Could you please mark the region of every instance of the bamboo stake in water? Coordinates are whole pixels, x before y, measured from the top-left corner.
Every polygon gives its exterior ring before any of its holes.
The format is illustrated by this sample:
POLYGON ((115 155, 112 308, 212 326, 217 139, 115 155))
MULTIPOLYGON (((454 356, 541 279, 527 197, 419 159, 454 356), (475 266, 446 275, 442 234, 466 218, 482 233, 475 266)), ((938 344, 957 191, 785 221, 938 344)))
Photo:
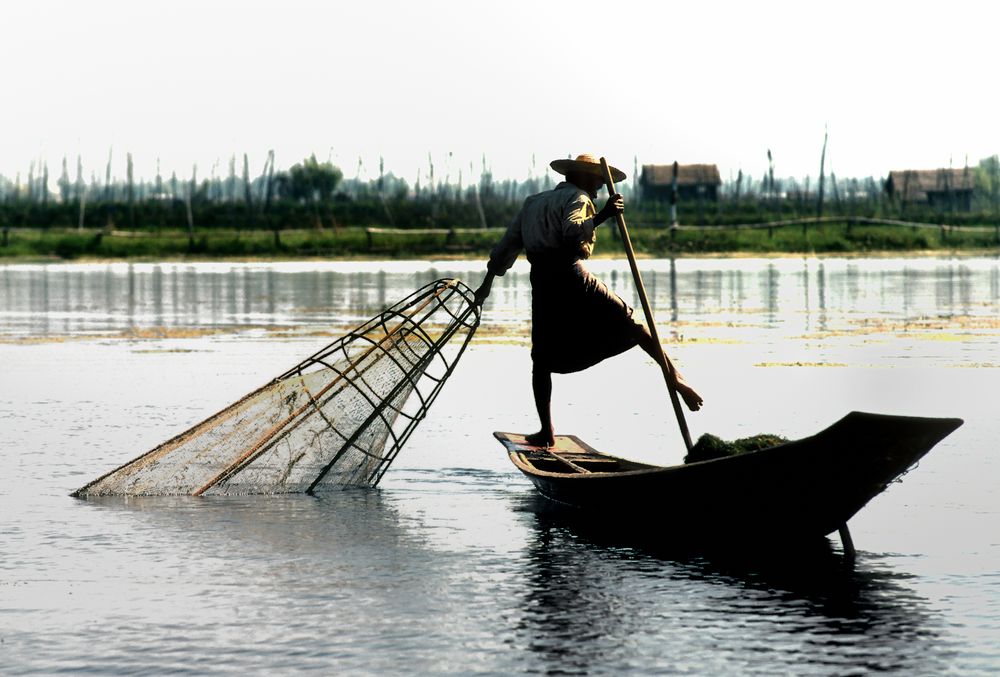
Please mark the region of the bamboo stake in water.
MULTIPOLYGON (((617 223, 643 310, 646 323, 655 345, 660 347, 662 355, 661 369, 666 383, 671 401, 687 451, 690 452, 693 446, 684 414, 674 384, 676 378, 674 370, 661 345, 651 309, 636 261, 635 256, 623 215, 619 212, 616 216, 617 223)), ((614 180, 606 159, 602 157, 600 161, 605 182, 610 196, 615 194, 614 180)))

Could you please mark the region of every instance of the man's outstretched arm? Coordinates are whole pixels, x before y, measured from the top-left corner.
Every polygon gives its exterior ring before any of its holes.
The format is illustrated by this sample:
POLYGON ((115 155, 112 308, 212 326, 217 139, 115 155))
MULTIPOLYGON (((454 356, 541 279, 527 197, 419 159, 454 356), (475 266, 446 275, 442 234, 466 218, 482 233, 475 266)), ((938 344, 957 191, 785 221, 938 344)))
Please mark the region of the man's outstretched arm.
POLYGON ((511 267, 523 248, 523 241, 521 233, 521 213, 519 212, 514 218, 500 240, 492 249, 487 265, 487 273, 475 294, 475 303, 480 306, 490 294, 493 281, 496 276, 502 276, 511 267))
POLYGON ((488 271, 481 284, 475 291, 475 304, 481 306, 490 293, 493 281, 495 279, 495 275, 492 271, 488 271))

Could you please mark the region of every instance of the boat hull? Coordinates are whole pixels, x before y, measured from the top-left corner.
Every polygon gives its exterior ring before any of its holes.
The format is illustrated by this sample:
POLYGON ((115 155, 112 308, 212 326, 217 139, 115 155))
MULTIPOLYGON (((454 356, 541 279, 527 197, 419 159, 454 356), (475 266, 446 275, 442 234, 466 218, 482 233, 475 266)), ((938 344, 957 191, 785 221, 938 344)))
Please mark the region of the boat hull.
MULTIPOLYGON (((817 435, 762 450, 720 459, 669 467, 659 467, 625 462, 609 471, 580 472, 582 466, 600 468, 578 453, 567 460, 578 469, 564 463, 557 469, 535 460, 520 447, 504 441, 505 432, 495 434, 505 445, 512 461, 547 499, 622 523, 623 516, 639 529, 661 529, 665 531, 758 536, 765 533, 781 536, 821 537, 835 531, 963 422, 959 419, 905 417, 853 412, 817 435)), ((590 455, 617 460, 611 456, 601 454, 580 442, 590 455)))

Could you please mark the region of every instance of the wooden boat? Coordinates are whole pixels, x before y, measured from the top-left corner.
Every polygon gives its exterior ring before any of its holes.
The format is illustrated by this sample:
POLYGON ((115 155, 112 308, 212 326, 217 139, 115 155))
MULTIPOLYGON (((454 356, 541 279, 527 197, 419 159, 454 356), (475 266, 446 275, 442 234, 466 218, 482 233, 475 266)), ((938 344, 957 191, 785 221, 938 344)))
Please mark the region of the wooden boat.
POLYGON ((529 478, 541 494, 552 501, 588 511, 588 517, 605 517, 615 524, 663 533, 745 536, 756 539, 763 536, 817 538, 841 529, 846 551, 850 545, 845 523, 874 497, 916 464, 932 447, 962 424, 961 418, 922 418, 853 412, 816 435, 750 453, 671 467, 655 466, 603 454, 573 435, 557 436, 554 447, 547 449, 528 445, 523 435, 497 432, 493 435, 505 446, 513 463, 529 478))

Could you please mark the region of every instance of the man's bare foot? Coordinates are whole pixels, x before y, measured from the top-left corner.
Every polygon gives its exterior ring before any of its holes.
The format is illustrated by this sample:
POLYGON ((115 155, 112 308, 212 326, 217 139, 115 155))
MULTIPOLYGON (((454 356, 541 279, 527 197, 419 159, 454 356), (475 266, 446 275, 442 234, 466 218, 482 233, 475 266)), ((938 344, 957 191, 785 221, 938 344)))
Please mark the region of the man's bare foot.
POLYGON ((691 411, 698 411, 704 403, 702 397, 686 383, 681 381, 676 384, 676 390, 691 411))
POLYGON ((554 446, 554 433, 551 427, 547 430, 543 429, 533 434, 528 435, 525 437, 526 443, 532 446, 543 447, 550 447, 554 446))

